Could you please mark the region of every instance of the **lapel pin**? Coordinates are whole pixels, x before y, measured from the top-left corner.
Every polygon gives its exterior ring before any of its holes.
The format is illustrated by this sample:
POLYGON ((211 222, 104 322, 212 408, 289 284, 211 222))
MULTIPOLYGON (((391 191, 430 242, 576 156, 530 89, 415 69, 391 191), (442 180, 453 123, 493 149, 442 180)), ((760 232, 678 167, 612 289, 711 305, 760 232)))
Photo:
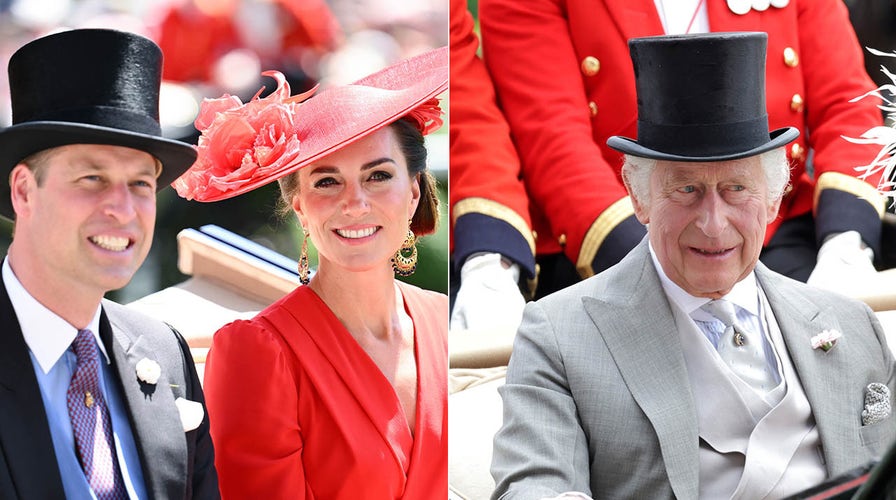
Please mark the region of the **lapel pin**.
POLYGON ((842 335, 838 330, 834 329, 825 330, 821 333, 812 337, 810 340, 811 345, 813 349, 820 349, 826 352, 830 351, 834 346, 842 335))

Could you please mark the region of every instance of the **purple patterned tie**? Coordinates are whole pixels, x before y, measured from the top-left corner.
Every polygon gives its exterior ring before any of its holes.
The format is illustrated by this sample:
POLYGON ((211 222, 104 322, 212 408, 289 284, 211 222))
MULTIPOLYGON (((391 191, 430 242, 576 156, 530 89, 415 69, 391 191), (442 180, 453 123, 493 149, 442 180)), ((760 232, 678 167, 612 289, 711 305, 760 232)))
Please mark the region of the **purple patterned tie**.
POLYGON ((77 455, 89 485, 99 500, 128 498, 115 452, 110 419, 102 391, 99 386, 99 374, 100 364, 98 348, 93 333, 87 329, 79 331, 72 345, 77 358, 77 365, 67 393, 67 404, 72 425, 77 455))

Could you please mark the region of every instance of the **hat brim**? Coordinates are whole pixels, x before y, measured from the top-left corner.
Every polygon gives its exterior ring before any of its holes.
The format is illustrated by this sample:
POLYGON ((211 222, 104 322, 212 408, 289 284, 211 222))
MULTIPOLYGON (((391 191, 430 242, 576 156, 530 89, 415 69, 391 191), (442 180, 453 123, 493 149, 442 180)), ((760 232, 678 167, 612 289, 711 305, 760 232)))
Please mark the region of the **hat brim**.
POLYGON ((295 160, 281 168, 222 192, 207 192, 192 199, 203 202, 213 202, 228 199, 258 188, 292 173, 398 120, 429 100, 445 92, 448 87, 447 59, 449 50, 444 47, 398 63, 349 85, 336 86, 325 90, 302 103, 296 114, 297 129, 295 133, 300 142, 300 154, 295 160), (413 83, 407 81, 412 77, 413 83))
MULTIPOLYGON (((56 147, 75 144, 92 144, 121 146, 144 151, 158 159, 162 165, 162 171, 158 180, 158 190, 166 187, 190 167, 196 158, 196 149, 190 144, 157 136, 125 131, 106 127, 70 122, 48 121, 33 121, 8 127, 0 132, 0 170, 7 179, 12 169, 23 159, 40 151, 56 147)), ((5 178, 0 184, 0 216, 13 220, 14 212, 10 198, 10 184, 5 178)))
POLYGON ((781 147, 799 137, 799 131, 793 127, 786 127, 770 132, 769 141, 760 145, 747 150, 739 151, 718 155, 702 155, 692 156, 667 153, 645 147, 633 139, 621 136, 611 136, 607 141, 607 145, 613 149, 629 155, 658 160, 689 162, 705 162, 735 160, 757 155, 776 148, 781 147))

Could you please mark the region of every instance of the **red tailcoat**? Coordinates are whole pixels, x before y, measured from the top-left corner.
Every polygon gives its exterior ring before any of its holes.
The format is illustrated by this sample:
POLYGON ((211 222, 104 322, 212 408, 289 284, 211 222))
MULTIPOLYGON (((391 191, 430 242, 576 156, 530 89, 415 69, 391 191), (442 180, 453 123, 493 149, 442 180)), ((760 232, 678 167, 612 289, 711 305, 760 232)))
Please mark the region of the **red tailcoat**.
POLYGON ((497 105, 494 89, 484 64, 477 54, 479 40, 473 29, 473 18, 467 9, 465 0, 450 0, 450 159, 450 197, 453 257, 459 266, 470 254, 478 252, 497 252, 519 264, 526 275, 533 279, 535 271, 534 257, 535 247, 528 210, 529 201, 522 182, 519 160, 510 136, 510 129, 497 105))

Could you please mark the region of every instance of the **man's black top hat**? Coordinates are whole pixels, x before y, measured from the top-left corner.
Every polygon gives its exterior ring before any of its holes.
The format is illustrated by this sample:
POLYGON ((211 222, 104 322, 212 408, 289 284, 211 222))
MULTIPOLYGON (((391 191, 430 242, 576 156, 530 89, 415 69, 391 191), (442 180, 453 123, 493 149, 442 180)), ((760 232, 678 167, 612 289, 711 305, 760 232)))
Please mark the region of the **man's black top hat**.
MULTIPOLYGON (((12 125, 0 132, 0 172, 5 179, 16 164, 31 154, 54 147, 72 144, 99 144, 123 146, 148 152, 162 163, 162 171, 158 183, 160 189, 168 185, 189 168, 196 159, 196 151, 191 145, 162 137, 159 119, 159 95, 161 80, 162 52, 154 42, 136 34, 106 29, 81 29, 57 33, 29 42, 14 53, 9 62, 9 79, 12 108, 12 125)), ((15 214, 11 205, 9 183, 4 180, 0 184, 0 215, 10 218, 15 214)))
POLYGON ((638 103, 638 140, 617 136, 610 137, 606 143, 613 149, 636 156, 663 160, 700 162, 730 160, 752 156, 782 146, 795 139, 800 132, 790 126, 769 133, 765 94, 765 69, 767 33, 737 32, 648 37, 631 39, 629 45, 634 68, 638 103))

